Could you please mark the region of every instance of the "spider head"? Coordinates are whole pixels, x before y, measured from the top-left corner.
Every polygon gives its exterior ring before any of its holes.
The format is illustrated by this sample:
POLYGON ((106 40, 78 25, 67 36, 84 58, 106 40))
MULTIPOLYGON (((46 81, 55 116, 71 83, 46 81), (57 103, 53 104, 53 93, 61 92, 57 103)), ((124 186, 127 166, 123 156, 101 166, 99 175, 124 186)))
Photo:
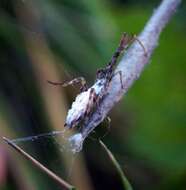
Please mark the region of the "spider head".
POLYGON ((98 71, 97 69, 96 78, 98 80, 102 79, 106 77, 106 70, 104 69, 99 69, 98 71))

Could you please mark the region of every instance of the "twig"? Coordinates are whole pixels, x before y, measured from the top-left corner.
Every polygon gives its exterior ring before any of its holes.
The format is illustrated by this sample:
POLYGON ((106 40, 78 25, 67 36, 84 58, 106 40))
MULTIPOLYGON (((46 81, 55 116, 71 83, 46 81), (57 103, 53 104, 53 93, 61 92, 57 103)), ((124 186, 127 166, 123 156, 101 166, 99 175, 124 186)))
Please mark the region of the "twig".
POLYGON ((33 164, 34 165, 45 173, 55 181, 63 188, 61 189, 71 190, 75 190, 75 188, 71 185, 69 184, 65 181, 50 170, 44 166, 39 162, 31 156, 18 146, 10 140, 8 138, 4 137, 3 136, 3 140, 16 150, 21 154, 28 160, 30 160, 33 164))
POLYGON ((112 153, 107 147, 100 139, 99 142, 106 152, 112 162, 115 167, 117 171, 118 172, 123 184, 124 188, 124 189, 128 190, 132 190, 133 189, 130 183, 126 177, 119 164, 116 159, 112 153))
POLYGON ((75 135, 77 136, 72 136, 69 140, 72 145, 72 151, 80 151, 84 140, 95 128, 97 126, 101 123, 108 113, 112 108, 122 97, 139 77, 145 66, 149 61, 152 54, 155 48, 158 44, 158 41, 160 34, 176 10, 178 6, 181 2, 181 0, 163 0, 158 8, 154 12, 151 18, 150 18, 141 34, 137 37, 141 41, 145 48, 148 56, 144 56, 144 52, 141 47, 137 42, 134 42, 125 55, 121 60, 117 67, 115 72, 120 71, 122 72, 122 78, 124 89, 121 88, 120 80, 116 77, 113 78, 111 82, 110 87, 108 90, 108 94, 103 100, 96 111, 92 115, 89 120, 84 126, 81 132, 75 135), (81 139, 79 138, 81 135, 81 139), (78 139, 75 138, 78 137, 78 139))

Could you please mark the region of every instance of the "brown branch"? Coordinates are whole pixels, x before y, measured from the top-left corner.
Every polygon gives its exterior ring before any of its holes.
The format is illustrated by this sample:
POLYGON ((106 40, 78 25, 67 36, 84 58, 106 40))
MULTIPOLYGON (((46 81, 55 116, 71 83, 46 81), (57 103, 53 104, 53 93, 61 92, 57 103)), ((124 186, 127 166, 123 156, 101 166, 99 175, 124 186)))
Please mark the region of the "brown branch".
POLYGON ((4 137, 3 136, 3 140, 7 143, 22 155, 28 160, 31 161, 33 165, 34 165, 45 173, 51 178, 59 184, 62 188, 62 189, 71 190, 75 190, 75 188, 71 185, 69 184, 65 181, 50 170, 44 166, 39 162, 31 156, 18 146, 10 140, 8 138, 4 137))
POLYGON ((158 40, 161 32, 168 22, 173 14, 174 14, 178 6, 181 2, 181 0, 162 0, 160 5, 154 12, 151 18, 150 18, 141 34, 137 37, 141 41, 145 48, 147 53, 147 56, 144 55, 144 52, 140 45, 136 42, 134 42, 125 55, 121 60, 117 67, 115 72, 120 71, 122 72, 122 79, 124 88, 122 90, 121 86, 120 81, 118 77, 114 77, 111 82, 110 87, 108 90, 108 94, 103 100, 98 108, 93 114, 88 121, 84 126, 81 133, 76 134, 69 139, 70 143, 72 147, 72 151, 76 152, 81 150, 84 139, 95 129, 95 127, 99 125, 107 115, 114 105, 119 101, 132 85, 139 77, 145 67, 149 61, 152 54, 154 50, 158 44, 158 40))

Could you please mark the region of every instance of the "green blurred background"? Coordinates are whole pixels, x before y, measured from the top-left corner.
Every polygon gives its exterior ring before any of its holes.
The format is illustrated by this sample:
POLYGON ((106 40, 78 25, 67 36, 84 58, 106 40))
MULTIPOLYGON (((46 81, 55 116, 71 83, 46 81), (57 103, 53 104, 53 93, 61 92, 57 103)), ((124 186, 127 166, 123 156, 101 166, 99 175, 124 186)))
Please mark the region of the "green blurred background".
MULTIPOLYGON (((108 62, 120 39, 122 32, 138 34, 143 28, 146 22, 160 2, 156 0, 151 1, 145 0, 81 0, 77 1, 69 0, 0 0, 0 7, 0 135, 12 138, 32 135, 55 130, 62 130, 66 114, 71 103, 78 92, 77 86, 65 88, 50 86, 46 80, 60 81, 69 80, 78 76, 84 76, 89 84, 93 83, 97 69, 104 66, 108 62)), ((103 140, 116 157, 134 189, 158 189, 169 190, 177 189, 182 190, 186 189, 186 35, 186 2, 183 1, 178 11, 161 35, 159 45, 155 51, 150 62, 139 79, 109 115, 112 119, 110 132, 103 140)), ((46 138, 35 142, 26 142, 19 145, 49 168, 81 190, 106 189, 110 190, 117 189, 123 189, 118 174, 97 141, 86 140, 82 153, 77 155, 73 164, 68 156, 63 152, 61 139, 46 138)), ((33 189, 39 190, 60 189, 60 187, 1 141, 0 146, 0 190, 12 190, 33 189)), ((104 134, 107 123, 102 123, 97 131, 98 137, 104 134)))

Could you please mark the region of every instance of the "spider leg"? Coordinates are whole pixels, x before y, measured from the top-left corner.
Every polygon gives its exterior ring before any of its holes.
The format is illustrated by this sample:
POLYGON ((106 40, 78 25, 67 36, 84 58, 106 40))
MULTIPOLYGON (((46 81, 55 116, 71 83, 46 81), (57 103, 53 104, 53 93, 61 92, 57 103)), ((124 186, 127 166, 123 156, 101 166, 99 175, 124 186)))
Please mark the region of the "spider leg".
POLYGON ((119 74, 120 80, 121 88, 124 89, 122 77, 122 71, 117 71, 117 72, 113 74, 112 78, 116 76, 118 74, 119 74))
POLYGON ((99 105, 99 100, 100 100, 99 96, 97 96, 94 92, 93 97, 93 101, 96 105, 97 108, 99 105))
POLYGON ((146 49, 143 44, 138 38, 137 35, 133 34, 134 35, 129 35, 126 33, 124 33, 120 42, 120 46, 118 46, 122 48, 121 49, 123 48, 123 50, 127 49, 129 45, 133 43, 135 41, 137 41, 142 48, 144 52, 145 56, 147 56, 147 52, 146 49))
POLYGON ((91 109, 95 99, 96 99, 96 94, 94 88, 91 88, 89 96, 89 99, 87 104, 86 109, 84 116, 87 117, 91 111, 91 109))
POLYGON ((81 86, 80 91, 82 92, 87 90, 88 88, 86 82, 86 81, 83 77, 79 77, 77 78, 76 78, 70 81, 64 82, 58 82, 48 81, 50 80, 46 81, 50 84, 55 85, 62 85, 63 87, 67 87, 69 85, 80 84, 81 86))
POLYGON ((128 48, 130 44, 134 42, 136 40, 141 46, 142 47, 145 54, 145 56, 147 56, 147 52, 144 46, 140 40, 138 39, 136 35, 130 35, 126 33, 123 33, 123 34, 118 47, 114 53, 112 57, 110 62, 108 64, 106 68, 106 70, 108 70, 111 74, 113 71, 113 69, 117 62, 117 60, 121 53, 128 48))
POLYGON ((148 55, 146 49, 143 44, 138 38, 136 35, 133 35, 133 39, 132 39, 131 43, 136 40, 142 48, 144 52, 144 55, 147 56, 148 55))
POLYGON ((107 68, 111 73, 113 70, 113 68, 117 62, 117 60, 121 53, 126 49, 127 49, 130 43, 133 42, 134 36, 130 35, 129 35, 126 33, 123 34, 118 47, 114 53, 112 57, 110 62, 108 63, 107 68))

